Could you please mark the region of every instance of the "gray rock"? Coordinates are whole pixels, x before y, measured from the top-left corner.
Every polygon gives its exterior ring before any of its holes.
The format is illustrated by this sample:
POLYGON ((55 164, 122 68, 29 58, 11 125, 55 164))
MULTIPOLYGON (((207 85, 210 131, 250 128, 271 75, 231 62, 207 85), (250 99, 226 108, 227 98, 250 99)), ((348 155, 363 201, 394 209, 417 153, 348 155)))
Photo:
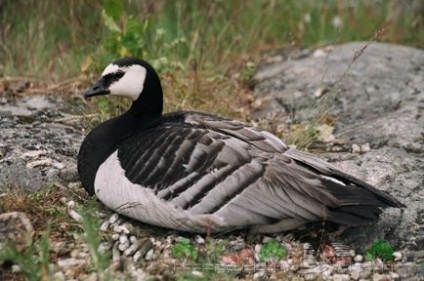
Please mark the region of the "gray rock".
POLYGON ((31 97, 19 99, 6 105, 0 105, 0 188, 7 186, 18 186, 23 187, 30 191, 35 191, 50 182, 62 178, 68 182, 78 180, 76 168, 76 156, 83 138, 83 133, 78 129, 71 126, 54 122, 63 115, 59 110, 61 100, 55 100, 57 110, 53 110, 54 102, 45 97, 31 97), (12 106, 15 110, 9 110, 12 106))
MULTIPOLYGON (((327 47, 316 51, 303 51, 303 55, 281 62, 263 66, 255 76, 256 84, 255 91, 257 109, 254 114, 255 118, 280 115, 277 121, 287 126, 295 122, 316 123, 324 112, 335 120, 334 137, 341 143, 347 144, 345 152, 331 153, 323 151, 313 151, 332 162, 343 170, 368 182, 400 199, 407 206, 404 210, 394 209, 385 210, 377 224, 358 228, 348 228, 344 233, 333 238, 363 252, 375 240, 381 238, 388 240, 399 250, 424 251, 424 140, 424 51, 408 47, 377 43, 349 43, 344 45, 327 47), (361 147, 368 143, 366 150, 351 154, 350 148, 354 145, 361 147)), ((326 143, 325 148, 333 145, 326 143)))

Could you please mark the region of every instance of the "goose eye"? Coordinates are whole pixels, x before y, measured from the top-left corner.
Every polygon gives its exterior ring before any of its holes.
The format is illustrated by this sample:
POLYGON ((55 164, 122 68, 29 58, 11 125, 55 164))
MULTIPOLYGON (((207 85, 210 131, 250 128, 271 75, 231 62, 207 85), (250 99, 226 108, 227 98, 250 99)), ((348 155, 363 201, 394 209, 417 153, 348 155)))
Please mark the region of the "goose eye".
POLYGON ((116 71, 118 72, 111 73, 104 76, 105 82, 106 80, 108 85, 109 85, 117 81, 124 76, 125 72, 121 71, 116 71))

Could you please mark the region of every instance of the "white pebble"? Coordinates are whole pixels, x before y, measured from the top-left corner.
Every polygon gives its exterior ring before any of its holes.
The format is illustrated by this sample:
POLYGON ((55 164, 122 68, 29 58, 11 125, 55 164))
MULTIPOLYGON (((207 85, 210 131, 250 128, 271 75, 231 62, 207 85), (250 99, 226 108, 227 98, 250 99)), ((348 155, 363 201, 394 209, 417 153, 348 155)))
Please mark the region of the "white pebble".
POLYGON ((63 269, 67 269, 73 267, 75 267, 84 263, 87 261, 73 258, 67 258, 65 259, 60 259, 57 261, 57 265, 61 268, 63 269))
POLYGON ((313 272, 309 272, 305 274, 304 275, 303 277, 305 281, 316 280, 317 276, 317 274, 313 272))
POLYGON ((400 261, 402 258, 402 253, 398 251, 397 251, 393 253, 394 261, 400 261))
POLYGON ((150 249, 146 254, 144 259, 147 261, 149 261, 153 259, 154 255, 154 249, 150 249))
POLYGON ((14 273, 18 273, 21 272, 21 267, 18 265, 12 265, 12 269, 11 267, 12 270, 10 270, 14 273))
POLYGON ((205 243, 205 242, 204 238, 199 235, 196 235, 195 240, 196 243, 200 245, 206 244, 205 243))
POLYGON ((138 242, 134 243, 125 250, 124 255, 128 256, 132 255, 138 250, 139 246, 138 242))
POLYGON ((122 252, 126 251, 129 247, 131 245, 127 244, 119 244, 118 247, 118 249, 122 252))
POLYGON ((111 237, 113 241, 117 241, 120 237, 120 234, 118 233, 114 233, 114 235, 113 233, 111 237))
POLYGON ((134 262, 138 262, 142 256, 140 251, 136 251, 133 257, 134 262))
POLYGON ((363 256, 361 255, 357 255, 354 257, 354 261, 356 262, 360 262, 359 263, 363 261, 363 256))
POLYGON ((364 152, 369 152, 371 150, 370 145, 369 143, 364 143, 366 144, 361 145, 361 152, 366 153, 364 152))
POLYGON ((109 222, 108 221, 104 221, 101 225, 100 227, 100 231, 104 231, 103 232, 107 230, 109 226, 109 222))
POLYGON ((126 226, 124 225, 116 225, 113 227, 113 231, 116 233, 122 233, 129 234, 130 232, 126 226))
POLYGON ((122 244, 129 244, 128 236, 124 234, 121 234, 119 238, 119 243, 122 244))
POLYGON ((66 203, 66 204, 68 208, 73 209, 75 208, 75 202, 72 200, 71 200, 66 203))
POLYGON ((109 223, 112 224, 116 222, 119 218, 119 215, 115 213, 116 214, 112 214, 109 219, 109 223))
POLYGON ((137 243, 138 241, 138 239, 134 236, 130 236, 129 240, 130 240, 131 243, 137 243))
POLYGON ((360 146, 356 144, 352 144, 352 148, 351 146, 352 150, 352 153, 360 153, 361 151, 360 146))
POLYGON ((72 209, 68 209, 68 211, 67 211, 69 216, 76 221, 76 222, 81 223, 83 219, 82 219, 81 215, 76 212, 76 211, 72 209))
POLYGON ((336 281, 350 281, 350 276, 347 274, 334 274, 333 277, 333 279, 331 280, 336 281))
POLYGON ((119 246, 119 242, 117 242, 113 245, 112 252, 112 259, 114 262, 118 262, 120 259, 120 252, 118 246, 119 246))

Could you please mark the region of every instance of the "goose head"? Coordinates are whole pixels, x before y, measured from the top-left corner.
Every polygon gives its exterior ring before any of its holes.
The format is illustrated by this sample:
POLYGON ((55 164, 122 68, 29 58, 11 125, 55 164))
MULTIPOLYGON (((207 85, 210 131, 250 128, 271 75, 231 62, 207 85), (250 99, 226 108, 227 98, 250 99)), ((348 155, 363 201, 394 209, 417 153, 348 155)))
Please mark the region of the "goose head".
POLYGON ((152 66, 147 62, 141 59, 132 57, 119 59, 108 65, 104 70, 100 78, 84 95, 85 98, 90 98, 96 96, 104 95, 121 96, 131 99, 133 103, 130 110, 145 114, 150 113, 161 114, 163 106, 163 96, 161 84, 158 75, 152 66))

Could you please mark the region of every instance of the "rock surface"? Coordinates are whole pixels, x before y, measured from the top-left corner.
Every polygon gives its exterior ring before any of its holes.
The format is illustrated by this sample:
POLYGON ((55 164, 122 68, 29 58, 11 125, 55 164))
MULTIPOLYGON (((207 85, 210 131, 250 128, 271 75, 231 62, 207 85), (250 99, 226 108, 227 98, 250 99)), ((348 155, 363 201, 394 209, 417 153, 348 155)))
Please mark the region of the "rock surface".
MULTIPOLYGON (((253 117, 269 117, 278 113, 280 117, 279 121, 285 124, 315 121, 325 114, 334 120, 334 139, 348 147, 366 147, 363 151, 356 149, 357 154, 349 151, 335 153, 330 151, 334 143, 326 143, 327 151, 317 152, 343 170, 360 178, 391 194, 402 201, 407 206, 404 210, 392 209, 385 211, 376 225, 347 230, 336 239, 355 248, 363 249, 378 238, 386 239, 404 251, 408 257, 422 256, 424 250, 424 51, 408 47, 377 43, 363 43, 359 42, 323 48, 313 51, 304 51, 284 56, 278 53, 267 61, 278 61, 263 66, 255 76, 256 83, 255 92, 257 108, 253 117)), ((424 261, 422 257, 418 262, 416 275, 424 276, 424 261)))
POLYGON ((40 96, 32 96, 19 99, 8 98, 4 104, 0 106, 0 188, 10 185, 22 187, 30 191, 35 191, 44 185, 54 180, 56 176, 60 176, 68 181, 78 181, 76 170, 76 156, 83 138, 82 130, 60 123, 67 114, 62 112, 61 105, 62 100, 50 100, 46 97, 40 96))

